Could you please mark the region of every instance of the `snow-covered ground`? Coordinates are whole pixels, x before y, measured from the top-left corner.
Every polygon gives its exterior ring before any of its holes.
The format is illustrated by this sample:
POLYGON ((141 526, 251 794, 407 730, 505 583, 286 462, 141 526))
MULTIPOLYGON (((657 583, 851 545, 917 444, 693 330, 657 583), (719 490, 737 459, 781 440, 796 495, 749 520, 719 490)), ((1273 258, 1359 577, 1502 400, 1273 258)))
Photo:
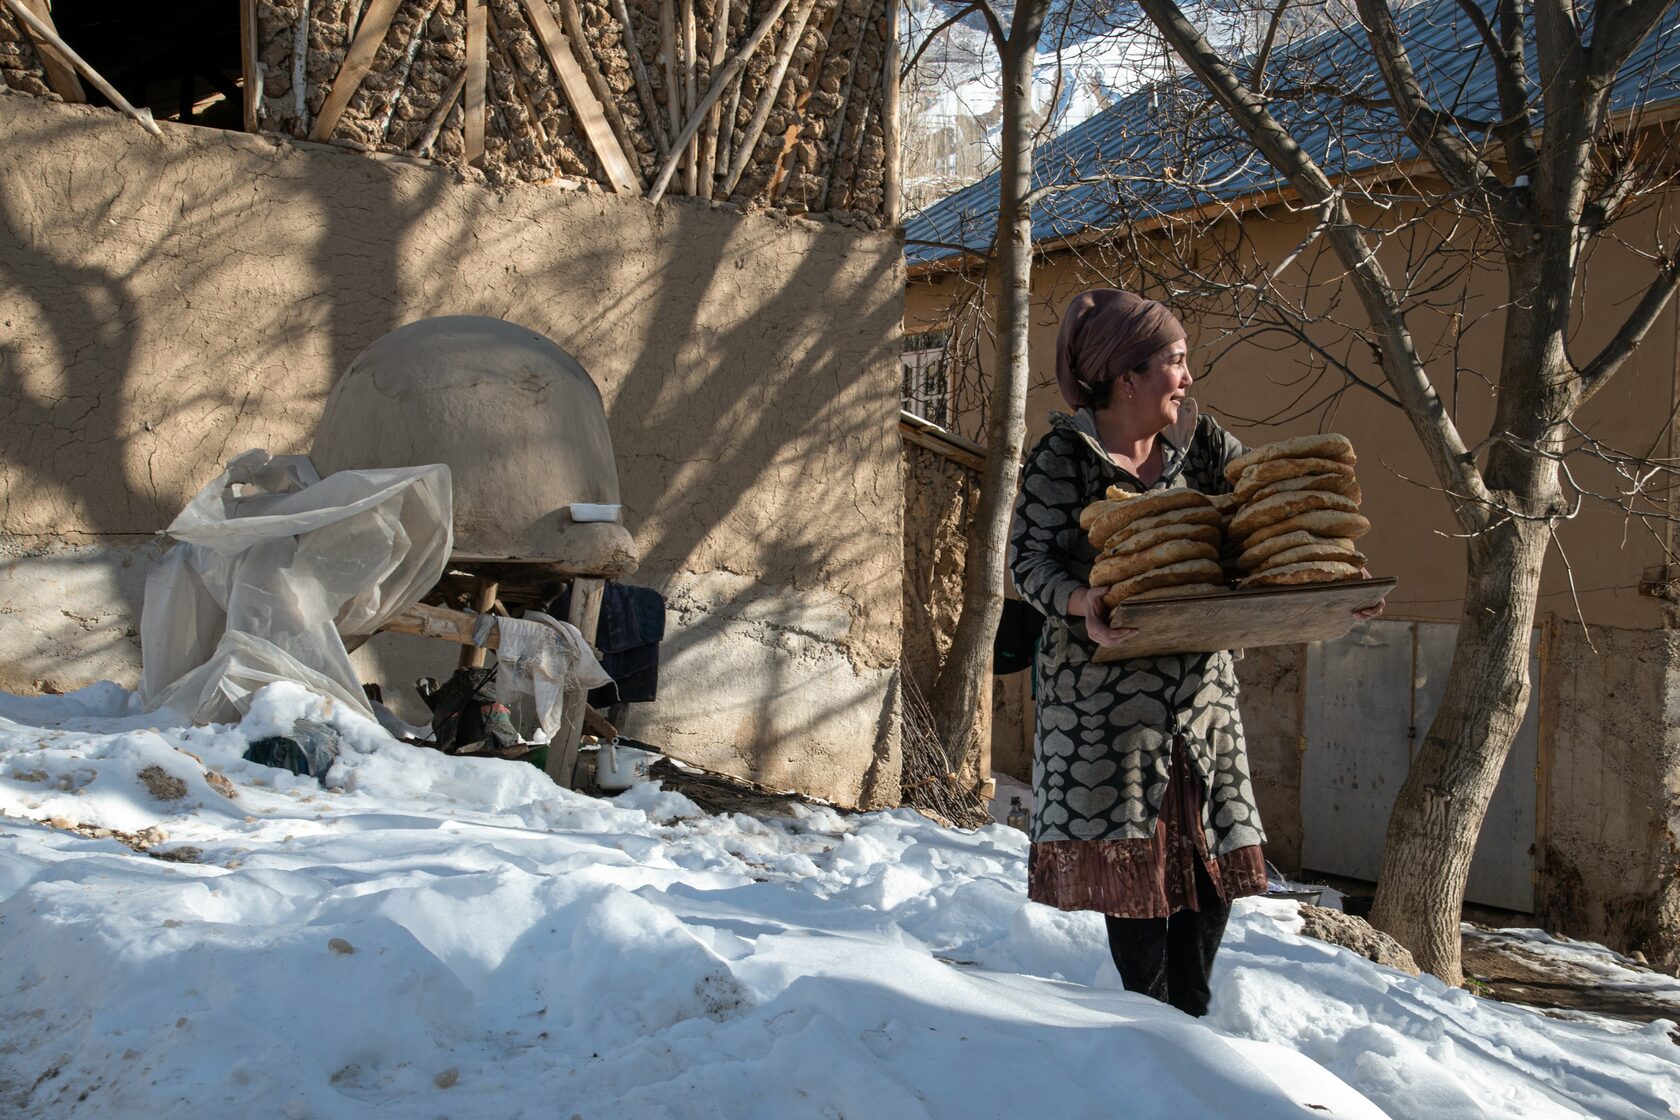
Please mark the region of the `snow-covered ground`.
MULTIPOLYGON (((1238 908, 1216 971, 1213 1012, 1200 1022, 1118 989, 1095 916, 1059 914, 1024 898, 1025 837, 999 825, 969 835, 940 829, 907 810, 850 817, 809 809, 790 822, 705 816, 683 797, 644 785, 608 803, 559 790, 525 763, 456 759, 409 747, 289 685, 271 686, 239 727, 175 727, 132 712, 126 692, 104 685, 65 697, 0 699, 0 1116, 26 1117, 756 1118, 1040 1118, 1669 1117, 1680 1103, 1680 1052, 1664 1023, 1565 1022, 1382 969, 1339 949, 1297 936, 1294 904, 1249 900, 1238 908), (286 731, 299 714, 333 723, 349 748, 322 786, 240 760, 249 739, 286 731), (87 830, 143 834, 159 860, 87 830)), ((1593 950, 1569 944, 1610 982, 1653 982, 1593 950)))

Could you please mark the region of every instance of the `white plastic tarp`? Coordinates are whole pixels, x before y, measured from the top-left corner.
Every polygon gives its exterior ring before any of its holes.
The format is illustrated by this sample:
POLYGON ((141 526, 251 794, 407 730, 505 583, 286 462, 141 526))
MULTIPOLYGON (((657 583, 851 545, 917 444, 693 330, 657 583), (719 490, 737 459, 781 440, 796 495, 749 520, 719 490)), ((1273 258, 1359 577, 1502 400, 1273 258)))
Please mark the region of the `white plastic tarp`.
POLYGON ((165 531, 177 541, 148 574, 141 627, 143 658, 141 693, 148 711, 166 707, 200 722, 236 722, 256 689, 279 680, 292 680, 372 716, 348 653, 389 619, 420 599, 442 576, 452 548, 451 480, 447 465, 337 472, 322 480, 307 458, 250 451, 240 456, 195 497, 165 531))

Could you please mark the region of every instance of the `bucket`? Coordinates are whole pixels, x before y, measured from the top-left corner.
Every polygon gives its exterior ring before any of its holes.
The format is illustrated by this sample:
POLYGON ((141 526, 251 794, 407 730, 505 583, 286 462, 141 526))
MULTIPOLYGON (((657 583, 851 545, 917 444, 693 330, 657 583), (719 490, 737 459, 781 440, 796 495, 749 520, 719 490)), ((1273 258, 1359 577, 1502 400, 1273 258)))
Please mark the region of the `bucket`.
POLYGON ((650 767, 659 756, 655 752, 625 745, 615 739, 602 745, 597 755, 596 786, 605 792, 618 792, 628 789, 635 784, 649 780, 650 767))

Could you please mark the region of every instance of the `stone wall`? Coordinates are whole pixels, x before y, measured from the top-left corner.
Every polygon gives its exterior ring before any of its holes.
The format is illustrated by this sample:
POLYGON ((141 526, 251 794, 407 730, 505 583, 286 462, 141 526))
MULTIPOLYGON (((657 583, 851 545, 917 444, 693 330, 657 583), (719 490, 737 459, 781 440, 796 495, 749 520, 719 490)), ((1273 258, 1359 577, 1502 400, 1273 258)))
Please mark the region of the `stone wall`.
MULTIPOLYGON (((637 707, 627 729, 700 764, 852 803, 896 801, 902 561, 897 356, 902 297, 901 249, 895 237, 672 200, 658 207, 606 193, 527 187, 498 192, 444 169, 258 136, 166 125, 160 141, 114 113, 0 93, 0 689, 70 688, 101 677, 136 680, 138 600, 159 530, 229 457, 249 447, 305 452, 330 384, 362 347, 393 327, 429 314, 474 313, 508 318, 548 334, 579 358, 601 386, 619 463, 626 520, 643 558, 634 580, 667 594, 670 629, 659 703, 637 707)), ((404 693, 417 655, 447 672, 455 654, 412 639, 379 639, 386 654, 405 649, 402 671, 383 673, 388 693, 404 693)))

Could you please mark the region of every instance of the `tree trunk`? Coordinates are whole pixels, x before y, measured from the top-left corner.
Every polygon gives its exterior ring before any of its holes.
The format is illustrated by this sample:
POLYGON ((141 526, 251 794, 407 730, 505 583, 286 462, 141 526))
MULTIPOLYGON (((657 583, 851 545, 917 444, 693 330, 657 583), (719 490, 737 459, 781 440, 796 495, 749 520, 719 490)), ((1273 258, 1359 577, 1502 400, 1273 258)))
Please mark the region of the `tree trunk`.
POLYGON ((987 427, 988 454, 981 482, 979 504, 968 530, 962 611, 950 650, 938 676, 929 705, 952 771, 956 773, 975 748, 985 678, 991 671, 992 648, 1002 609, 1007 541, 1019 474, 1019 456, 1025 434, 1025 400, 1028 381, 1028 324, 1032 254, 1030 193, 1034 136, 1030 123, 1032 66, 1047 0, 1018 3, 1009 39, 1001 44, 1002 94, 997 251, 989 271, 997 345, 987 427))
POLYGON ((1530 639, 1544 554, 1552 532, 1541 522, 1511 520, 1468 541, 1468 579, 1460 630, 1442 704, 1410 767, 1389 822, 1372 923, 1409 947, 1420 967, 1452 985, 1462 984, 1459 922, 1470 863, 1486 810, 1528 703, 1530 639))

